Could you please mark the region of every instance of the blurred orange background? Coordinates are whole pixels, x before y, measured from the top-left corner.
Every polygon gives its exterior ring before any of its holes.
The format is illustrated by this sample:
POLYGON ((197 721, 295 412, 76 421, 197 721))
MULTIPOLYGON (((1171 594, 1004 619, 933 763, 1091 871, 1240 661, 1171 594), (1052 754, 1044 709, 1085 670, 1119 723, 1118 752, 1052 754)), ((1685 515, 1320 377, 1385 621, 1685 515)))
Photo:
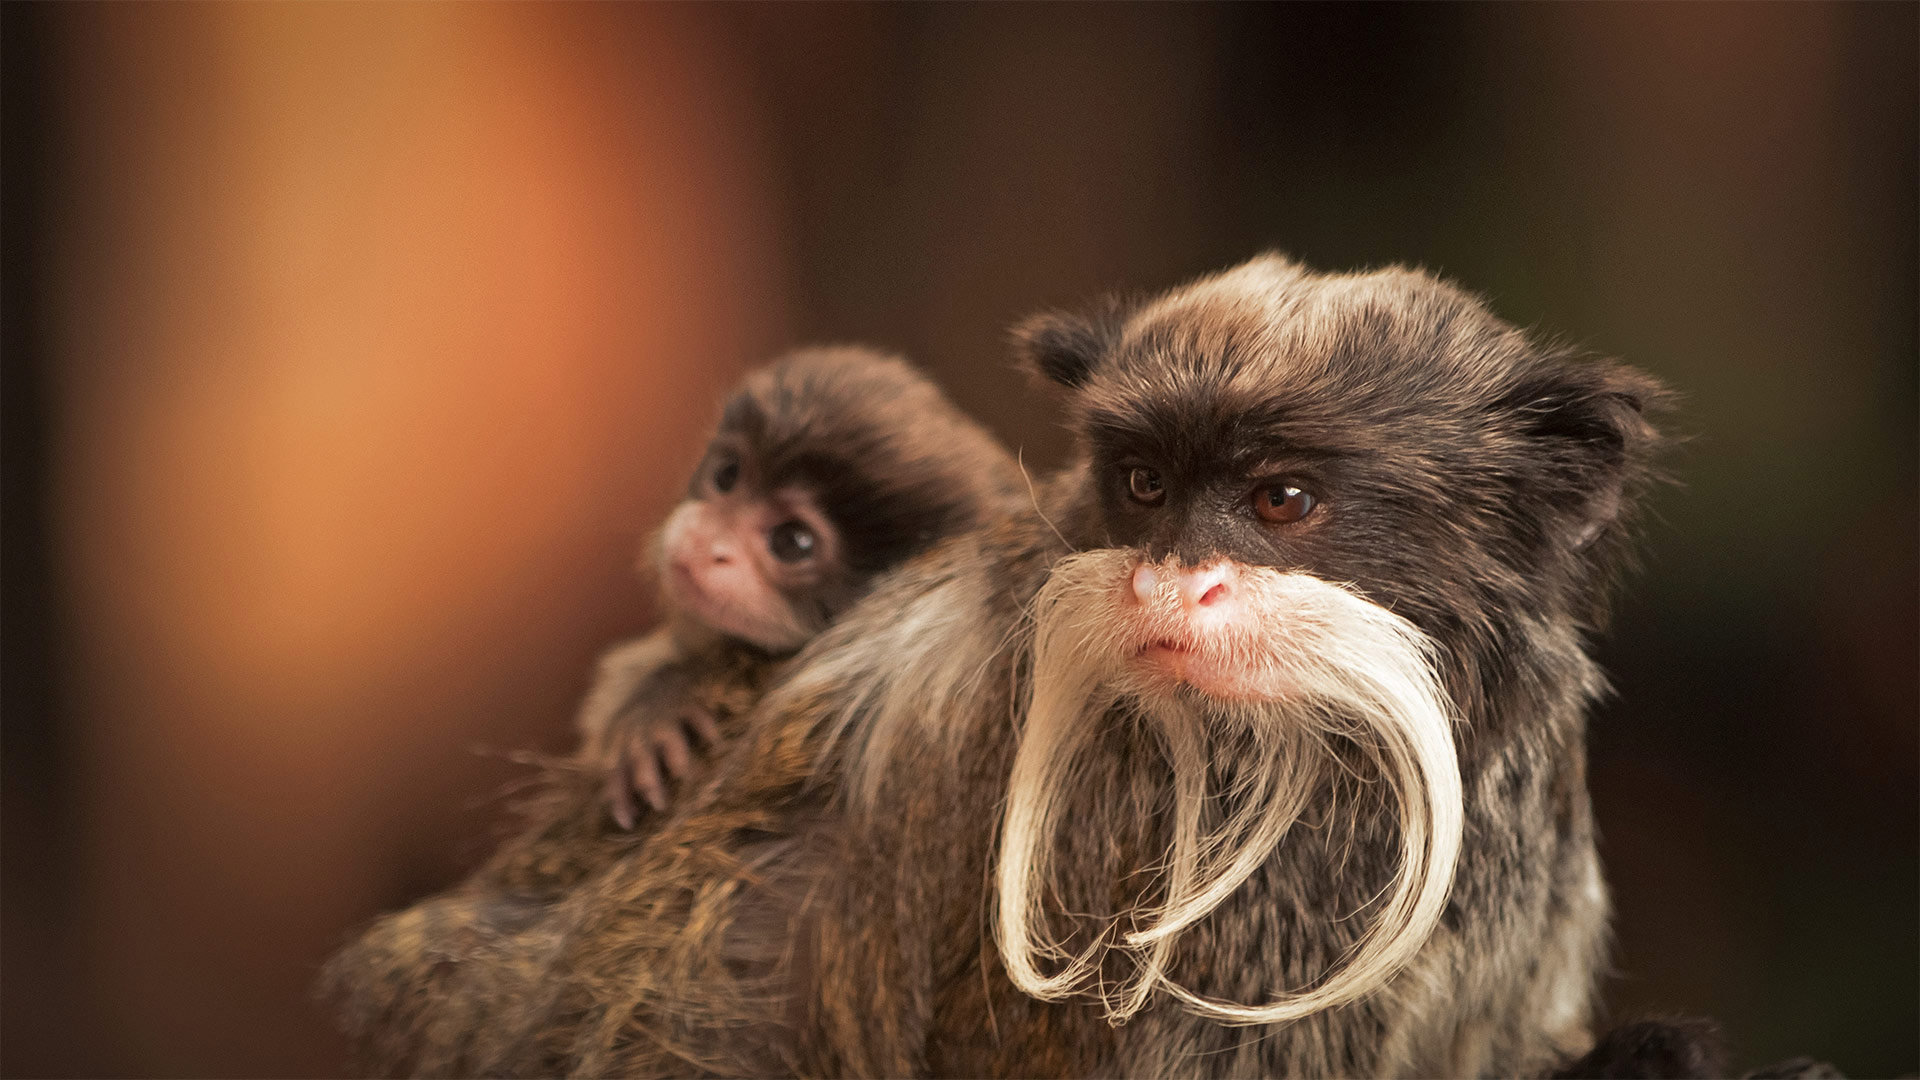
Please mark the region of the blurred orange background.
POLYGON ((802 340, 862 340, 907 351, 1037 465, 1059 461, 1065 443, 1045 402, 1007 368, 1002 328, 1024 313, 1118 289, 1156 289, 1275 246, 1327 268, 1417 261, 1486 293, 1506 317, 1625 356, 1681 389, 1688 443, 1650 533, 1650 558, 1602 652, 1620 692, 1595 718, 1593 785, 1620 914, 1615 1010, 1704 1012, 1724 1021, 1743 1065, 1809 1052, 1862 1076, 1920 1069, 1920 764, 1916 619, 1916 8, 1909 6, 1322 7, 247 5, 6 7, 6 666, 0 1070, 9 1075, 330 1075, 344 1059, 310 987, 318 962, 366 918, 450 882, 485 849, 515 748, 563 749, 597 649, 648 624, 650 596, 631 568, 643 536, 679 495, 724 388, 747 366, 802 340))

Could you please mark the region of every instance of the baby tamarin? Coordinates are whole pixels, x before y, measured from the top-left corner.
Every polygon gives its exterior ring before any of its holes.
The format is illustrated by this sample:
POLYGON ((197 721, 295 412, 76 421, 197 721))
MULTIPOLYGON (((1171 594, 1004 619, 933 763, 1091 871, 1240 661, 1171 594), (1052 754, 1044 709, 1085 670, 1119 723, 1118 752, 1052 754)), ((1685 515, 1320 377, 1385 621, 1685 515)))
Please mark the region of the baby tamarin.
POLYGON ((662 630, 608 652, 580 717, 584 744, 577 760, 550 768, 520 808, 523 823, 469 879, 453 889, 382 918, 327 964, 321 991, 340 1000, 344 1024, 368 1067, 383 1073, 462 1074, 540 1071, 521 1057, 522 1018, 537 1016, 554 982, 545 974, 575 921, 567 902, 618 890, 616 869, 666 818, 655 814, 638 833, 608 828, 607 802, 625 830, 637 824, 636 792, 656 809, 666 807, 669 783, 693 768, 697 738, 710 752, 776 677, 786 655, 804 645, 892 569, 1028 497, 1016 462, 1000 444, 905 363, 861 347, 801 349, 748 376, 731 396, 685 499, 669 516, 654 551, 669 618, 662 630))
POLYGON ((736 711, 725 699, 729 690, 756 686, 770 659, 796 651, 864 593, 877 574, 978 521, 986 503, 1015 495, 1019 473, 1005 449, 904 363, 863 349, 846 347, 803 350, 749 376, 730 399, 684 500, 669 516, 652 551, 669 617, 663 629, 608 652, 580 716, 587 767, 604 770, 612 814, 625 829, 635 826, 638 795, 656 811, 667 809, 670 784, 694 771, 697 748, 712 749, 736 711))

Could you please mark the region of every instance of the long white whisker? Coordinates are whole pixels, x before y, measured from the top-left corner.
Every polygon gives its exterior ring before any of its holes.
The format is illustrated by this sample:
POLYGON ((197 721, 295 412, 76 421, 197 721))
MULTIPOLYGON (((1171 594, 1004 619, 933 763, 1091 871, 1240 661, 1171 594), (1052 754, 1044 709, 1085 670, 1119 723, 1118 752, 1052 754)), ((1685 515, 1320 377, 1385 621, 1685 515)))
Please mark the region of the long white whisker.
MULTIPOLYGON (((1085 993, 1104 1003, 1110 1022, 1123 1023, 1162 989, 1192 1012, 1232 1024, 1268 1023, 1296 1018, 1365 997, 1388 982, 1430 937, 1446 901, 1463 829, 1462 793, 1453 743, 1454 715, 1431 664, 1429 644, 1409 623, 1347 589, 1301 574, 1248 570, 1247 593, 1286 617, 1251 617, 1246 638, 1218 644, 1221 663, 1277 696, 1235 703, 1156 692, 1131 672, 1138 642, 1160 631, 1155 598, 1126 599, 1123 590, 1134 563, 1125 552, 1101 550, 1061 559, 1027 611, 1033 632, 1027 703, 998 839, 996 935, 1004 964, 1018 987, 1045 1000, 1085 993), (1178 984, 1170 970, 1178 938, 1228 900, 1280 848, 1312 798, 1341 773, 1398 817, 1398 858, 1393 876, 1346 919, 1375 908, 1365 929, 1328 972, 1260 1004, 1217 1000, 1178 984), (1135 871, 1154 883, 1136 905, 1099 920, 1092 936, 1073 949, 1045 928, 1049 917, 1077 918, 1057 901, 1053 857, 1066 798, 1085 771, 1094 728, 1119 719, 1159 733, 1171 787, 1169 849, 1135 871), (1101 969, 1116 951, 1134 965, 1132 975, 1114 984, 1101 969), (1209 824, 1205 810, 1219 799, 1226 819, 1209 824), (1351 746, 1371 768, 1359 769, 1340 748, 1351 746), (1213 761, 1233 761, 1215 781, 1213 761)), ((1351 838, 1334 853, 1345 867, 1351 838)))
POLYGON ((1031 505, 1035 513, 1054 533, 1068 553, 1077 550, 1044 512, 1040 506, 1031 476, 1024 464, 1024 446, 1016 449, 1016 463, 1025 481, 1031 505))

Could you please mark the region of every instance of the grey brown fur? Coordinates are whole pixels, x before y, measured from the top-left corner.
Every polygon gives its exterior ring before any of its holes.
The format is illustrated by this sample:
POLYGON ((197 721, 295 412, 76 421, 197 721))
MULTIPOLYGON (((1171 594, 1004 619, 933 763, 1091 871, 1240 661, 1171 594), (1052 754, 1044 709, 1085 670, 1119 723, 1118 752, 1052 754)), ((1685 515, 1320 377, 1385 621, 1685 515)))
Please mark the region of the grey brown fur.
MULTIPOLYGON (((563 899, 536 977, 542 993, 496 996, 487 1020, 515 1043, 468 1071, 667 1075, 791 1072, 812 1075, 1438 1076, 1543 1074, 1586 1049, 1607 918, 1585 781, 1585 711, 1602 686, 1585 641, 1605 623, 1605 595, 1626 551, 1631 514, 1660 441, 1646 418, 1666 400, 1656 382, 1625 367, 1533 342, 1460 291, 1416 271, 1321 276, 1270 256, 1140 305, 1033 321, 1019 335, 1028 363, 1066 388, 1077 461, 1041 487, 1036 503, 908 561, 803 651, 700 797, 563 899), (1283 1025, 1238 1028, 1195 1017, 1164 996, 1119 1028, 1086 1001, 1040 1003, 1008 982, 989 929, 994 828, 1015 749, 1030 633, 1026 609, 1060 555, 1098 546, 1197 560, 1219 555, 1348 583, 1430 635, 1456 709, 1468 823, 1454 889, 1440 928, 1392 983, 1363 1001, 1283 1025), (967 669, 962 743, 896 737, 872 723, 875 687, 913 684, 930 656, 967 669), (1215 487, 1255 466, 1311 480, 1323 502, 1315 525, 1277 539, 1230 510, 1215 487), (1149 517, 1125 507, 1122 466, 1146 458, 1190 493, 1149 517), (850 784, 880 763, 877 798, 857 798, 850 784)), ((1364 920, 1350 917, 1390 879, 1397 819, 1355 754, 1353 772, 1327 778, 1314 827, 1296 830, 1249 881, 1179 940, 1170 974, 1198 992, 1248 1002, 1315 980, 1358 938, 1364 920)), ((1080 830, 1059 855, 1060 911, 1120 912, 1154 888, 1149 870, 1165 848, 1169 814, 1162 752, 1142 727, 1115 716, 1070 795, 1080 830)), ((1217 772, 1231 778, 1240 749, 1224 736, 1214 746, 1217 772)), ((401 1033, 417 1052, 449 1031, 421 1023, 401 1033)), ((515 985, 513 965, 469 956, 486 978, 515 985)))

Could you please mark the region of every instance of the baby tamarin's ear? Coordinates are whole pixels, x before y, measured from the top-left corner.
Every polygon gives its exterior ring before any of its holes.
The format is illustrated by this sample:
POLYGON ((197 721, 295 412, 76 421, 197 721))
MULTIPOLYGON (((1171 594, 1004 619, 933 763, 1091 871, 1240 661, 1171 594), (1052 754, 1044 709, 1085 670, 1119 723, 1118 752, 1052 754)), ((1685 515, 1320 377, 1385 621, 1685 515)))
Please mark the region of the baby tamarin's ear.
POLYGON ((1109 348, 1117 342, 1132 308, 1122 297, 1109 296, 1084 313, 1045 312, 1023 320, 1011 332, 1015 354, 1022 367, 1064 387, 1077 388, 1088 380, 1109 348))

